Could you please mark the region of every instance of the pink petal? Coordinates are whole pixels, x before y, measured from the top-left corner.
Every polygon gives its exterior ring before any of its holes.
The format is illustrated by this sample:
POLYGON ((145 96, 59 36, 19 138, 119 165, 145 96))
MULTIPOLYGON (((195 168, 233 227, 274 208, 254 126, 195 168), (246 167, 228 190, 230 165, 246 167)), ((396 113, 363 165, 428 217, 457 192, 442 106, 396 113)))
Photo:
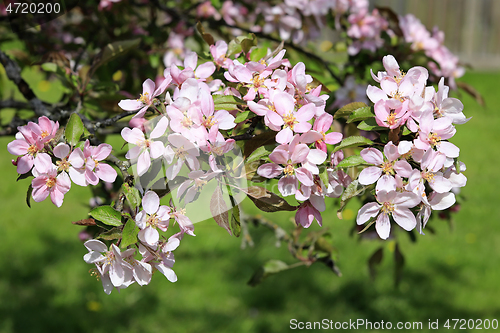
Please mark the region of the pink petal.
POLYGON ((27 154, 28 148, 30 147, 29 143, 24 140, 14 140, 7 145, 8 151, 10 154, 18 156, 27 154))
POLYGON ((400 156, 397 146, 394 145, 391 140, 391 142, 387 143, 384 148, 384 154, 389 159, 387 160, 391 162, 395 160, 400 156))
POLYGON ((287 196, 294 195, 297 190, 298 186, 298 182, 296 177, 294 176, 288 176, 286 177, 282 177, 278 182, 278 188, 280 192, 283 196, 287 196))
POLYGON ((375 183, 380 177, 382 173, 382 169, 378 167, 368 167, 364 169, 363 169, 359 175, 358 178, 359 183, 363 185, 369 185, 375 183))
POLYGON ((102 143, 104 144, 101 144, 94 149, 92 153, 94 159, 98 161, 99 161, 103 160, 108 157, 112 150, 112 146, 108 144, 102 143))
POLYGON ((332 132, 325 135, 325 141, 327 144, 331 144, 331 145, 339 143, 342 139, 343 137, 342 133, 334 132, 332 132))
POLYGON ((158 195, 153 191, 147 191, 142 200, 142 205, 144 210, 150 215, 156 213, 159 207, 160 200, 158 195))
POLYGON ((95 172, 98 177, 102 180, 109 183, 113 183, 116 179, 117 175, 117 173, 115 169, 109 165, 104 163, 100 163, 96 168, 95 172))
POLYGON ((383 191, 388 192, 392 191, 396 191, 397 184, 395 178, 390 175, 384 174, 377 182, 376 189, 376 193, 383 191))
POLYGON ((202 79, 205 79, 209 77, 214 73, 216 68, 213 62, 207 62, 203 64, 199 65, 195 71, 195 77, 202 79))
POLYGON ((261 165, 257 170, 257 174, 261 176, 269 179, 274 178, 280 175, 283 169, 282 167, 276 164, 272 163, 268 163, 261 165))
POLYGON ((143 83, 143 95, 147 93, 152 100, 153 96, 155 88, 155 82, 150 79, 146 79, 143 83))
POLYGON ((379 212, 381 207, 382 206, 375 202, 370 202, 361 207, 359 211, 358 212, 356 220, 358 225, 361 225, 365 223, 371 218, 376 216, 379 212))
POLYGON ((292 140, 293 136, 293 132, 289 127, 285 127, 285 128, 278 132, 278 133, 275 138, 278 143, 282 144, 286 144, 290 142, 292 140))
POLYGON ((150 138, 155 139, 160 137, 165 134, 166 131, 168 127, 169 122, 167 118, 164 116, 162 116, 151 133, 149 135, 150 138))
POLYGON ((382 153, 378 150, 374 148, 364 148, 360 153, 361 157, 368 163, 376 165, 380 165, 383 164, 383 157, 382 153))
POLYGON ((295 174, 297 178, 300 182, 306 186, 312 186, 314 185, 312 173, 310 171, 303 167, 301 167, 295 169, 295 174))
POLYGON ((63 143, 59 143, 53 150, 53 152, 56 157, 60 159, 62 159, 68 156, 70 149, 69 145, 63 143))
MULTIPOLYGON (((292 164, 296 164, 301 163, 306 160, 311 150, 309 148, 306 144, 298 144, 293 151, 290 158, 292 164)), ((315 164, 319 164, 321 163, 317 163, 315 164)), ((319 153, 320 154, 324 152, 319 153)), ((325 158, 326 160, 326 155, 325 158)))
POLYGON ((151 164, 150 154, 149 154, 148 150, 145 150, 141 155, 140 153, 137 163, 137 172, 139 176, 141 176, 145 174, 148 170, 151 164))
POLYGON ((378 217, 376 221, 375 228, 380 238, 386 240, 389 236, 391 227, 389 218, 390 217, 386 214, 381 213, 378 217))
POLYGON ((415 217, 411 211, 407 208, 398 208, 393 211, 392 215, 394 219, 395 222, 400 226, 407 231, 410 231, 415 228, 416 224, 416 220, 415 217))
POLYGON ((273 100, 275 108, 279 115, 284 116, 290 112, 294 110, 295 102, 292 96, 288 94, 283 92, 283 93, 280 92, 275 95, 273 100))
POLYGON ((135 99, 127 99, 125 100, 121 100, 118 104, 118 106, 124 110, 129 111, 135 111, 141 109, 144 105, 143 103, 135 99))

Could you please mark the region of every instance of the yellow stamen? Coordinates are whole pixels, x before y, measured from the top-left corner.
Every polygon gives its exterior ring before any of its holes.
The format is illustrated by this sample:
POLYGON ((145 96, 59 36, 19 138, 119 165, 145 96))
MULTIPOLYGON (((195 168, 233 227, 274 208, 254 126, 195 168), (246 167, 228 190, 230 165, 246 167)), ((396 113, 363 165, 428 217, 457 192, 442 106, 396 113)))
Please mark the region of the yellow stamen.
POLYGON ((293 113, 289 112, 284 118, 283 116, 283 120, 285 124, 285 126, 287 126, 291 128, 293 130, 294 125, 298 122, 293 114, 293 113))
POLYGON ((292 176, 294 172, 294 170, 293 166, 289 164, 290 165, 287 165, 283 171, 285 175, 285 177, 290 176, 292 176))
POLYGON ((54 178, 49 178, 46 182, 46 186, 49 188, 51 188, 55 186, 56 184, 56 179, 54 178))
POLYGON ((392 203, 388 202, 384 202, 381 209, 384 214, 388 214, 393 212, 394 210, 394 205, 392 203))

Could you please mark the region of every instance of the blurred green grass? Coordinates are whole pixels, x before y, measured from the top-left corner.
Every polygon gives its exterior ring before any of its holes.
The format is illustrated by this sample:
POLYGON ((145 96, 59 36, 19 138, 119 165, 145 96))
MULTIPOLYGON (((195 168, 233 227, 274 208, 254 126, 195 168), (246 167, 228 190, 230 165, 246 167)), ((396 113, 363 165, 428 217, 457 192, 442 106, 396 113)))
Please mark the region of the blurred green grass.
MULTIPOLYGON (((374 322, 422 321, 426 331, 428 320, 439 320, 441 329, 445 319, 500 319, 500 265, 500 204, 498 166, 500 162, 499 146, 500 142, 500 95, 496 84, 500 79, 500 73, 468 73, 464 79, 484 95, 487 109, 480 108, 469 96, 460 96, 465 105, 465 114, 474 118, 467 124, 460 126, 452 141, 461 148, 461 158, 467 165, 468 185, 461 191, 467 200, 459 213, 454 215, 454 227, 452 231, 444 221, 436 219, 429 222, 438 233, 419 237, 416 244, 401 236, 401 247, 406 259, 402 282, 396 290, 393 285, 393 261, 390 256, 394 243, 377 241, 361 241, 348 235, 353 220, 337 220, 334 210, 325 216, 324 226, 330 228, 334 244, 339 251, 339 265, 344 276, 338 278, 323 265, 297 268, 271 277, 253 289, 246 284, 255 269, 266 260, 276 258, 292 263, 286 248, 276 248, 274 237, 265 230, 249 227, 257 246, 240 251, 240 240, 229 236, 225 230, 207 221, 195 225, 196 237, 186 237, 175 252, 177 261, 174 267, 179 279, 173 285, 158 273, 149 286, 142 287, 135 285, 107 297, 98 281, 87 273, 91 267, 82 260, 86 250, 77 237, 80 227, 72 225, 71 221, 86 217, 90 190, 76 186, 66 195, 64 205, 58 209, 49 202, 33 203, 31 209, 25 205, 27 181, 16 182, 16 173, 5 147, 12 138, 0 138, 2 182, 0 197, 2 216, 0 223, 0 332, 288 332, 292 318, 302 321, 320 321, 325 318, 335 321, 365 319, 374 322), (376 281, 369 278, 366 262, 373 251, 382 244, 387 248, 376 281)), ((283 226, 291 223, 287 214, 273 214, 272 219, 283 226)), ((247 213, 256 213, 249 202, 244 201, 247 213)), ((356 203, 349 207, 355 213, 356 203)))

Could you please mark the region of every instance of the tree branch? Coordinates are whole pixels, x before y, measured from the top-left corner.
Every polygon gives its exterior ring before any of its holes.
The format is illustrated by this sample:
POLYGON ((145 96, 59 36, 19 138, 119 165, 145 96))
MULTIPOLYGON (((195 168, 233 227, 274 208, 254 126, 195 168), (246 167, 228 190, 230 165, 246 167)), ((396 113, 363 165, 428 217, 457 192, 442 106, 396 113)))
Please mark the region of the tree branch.
POLYGON ((8 57, 3 51, 0 51, 0 62, 4 67, 8 78, 16 84, 19 90, 23 96, 27 99, 29 104, 38 116, 45 116, 49 117, 51 113, 40 99, 38 99, 28 84, 21 76, 21 70, 16 62, 8 57))

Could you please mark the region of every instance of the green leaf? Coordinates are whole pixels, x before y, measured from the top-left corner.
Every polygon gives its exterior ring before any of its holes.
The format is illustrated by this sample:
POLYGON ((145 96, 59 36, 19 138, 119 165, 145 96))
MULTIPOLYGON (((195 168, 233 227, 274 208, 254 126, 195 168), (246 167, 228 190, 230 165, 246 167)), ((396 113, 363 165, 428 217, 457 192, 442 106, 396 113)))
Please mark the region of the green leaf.
POLYGON ((359 108, 353 111, 349 116, 347 123, 350 123, 356 121, 360 121, 371 118, 375 117, 375 115, 372 111, 371 107, 366 106, 366 107, 359 108))
POLYGON ((41 64, 41 68, 45 71, 50 72, 57 72, 58 68, 57 64, 49 62, 41 64))
POLYGON ((115 227, 100 234, 96 237, 98 238, 106 240, 111 240, 120 239, 122 236, 122 232, 121 228, 119 228, 115 227))
POLYGON ((367 188, 371 186, 372 185, 362 185, 358 183, 360 182, 356 179, 357 180, 352 181, 344 191, 342 195, 341 200, 340 207, 337 212, 338 219, 342 219, 342 212, 345 206, 350 199, 363 193, 367 188))
POLYGON ((360 122, 357 127, 359 130, 370 131, 375 131, 388 130, 388 128, 379 126, 376 122, 375 118, 370 118, 360 122))
POLYGON ((341 141, 339 145, 334 148, 333 153, 341 149, 349 148, 366 145, 372 145, 373 143, 372 141, 364 137, 360 136, 350 136, 341 141))
POLYGON ((238 105, 246 105, 246 102, 239 98, 235 96, 227 95, 215 95, 213 96, 214 104, 214 109, 217 110, 225 110, 229 111, 234 110, 238 108, 238 105))
POLYGON ((248 36, 239 36, 229 42, 227 56, 229 57, 238 53, 243 52, 246 54, 250 49, 251 47, 256 45, 257 43, 256 36, 253 34, 249 34, 249 38, 248 36))
POLYGON ((349 156, 341 161, 340 162, 336 167, 336 169, 343 168, 355 167, 356 166, 369 164, 359 155, 351 155, 353 156, 349 156))
POLYGON ((254 116, 258 116, 253 112, 249 111, 243 111, 245 112, 238 113, 234 121, 236 123, 240 123, 244 121, 256 117, 254 116))
POLYGON ((326 187, 326 185, 330 183, 329 182, 328 169, 324 166, 323 165, 319 167, 320 169, 320 171, 319 175, 320 179, 326 187))
POLYGON ((120 245, 122 248, 126 248, 130 245, 137 243, 137 237, 139 230, 134 220, 130 219, 129 218, 123 229, 122 236, 122 240, 120 245))
POLYGON ((368 107, 365 103, 361 102, 354 102, 344 106, 335 112, 334 116, 334 120, 345 116, 349 116, 356 110, 361 108, 368 107))
POLYGON ((217 224, 227 230, 231 236, 231 229, 229 223, 229 216, 227 204, 224 200, 223 194, 221 189, 218 185, 212 196, 210 203, 210 210, 213 217, 217 224))
POLYGON ((234 236, 239 237, 241 233, 240 214, 240 210, 238 205, 235 205, 232 210, 231 219, 231 229, 234 236))
POLYGON ((121 213, 115 210, 113 207, 109 206, 98 206, 93 209, 89 214, 90 215, 97 220, 98 220, 105 224, 113 226, 122 226, 121 217, 121 213))
POLYGON ((66 139, 71 146, 75 146, 79 141, 81 136, 84 132, 84 126, 82 121, 78 114, 74 113, 70 116, 70 118, 65 129, 65 135, 66 139))
POLYGON ((262 157, 267 156, 272 152, 275 147, 274 145, 266 145, 258 148, 252 152, 248 158, 247 157, 246 163, 251 163, 255 161, 259 161, 262 157))
POLYGON ((261 283, 264 279, 270 275, 278 273, 285 270, 290 269, 290 266, 282 261, 273 259, 268 261, 255 272, 248 283, 251 286, 255 286, 261 283))
POLYGON ((128 203, 132 210, 135 211, 137 207, 141 206, 141 197, 139 191, 134 187, 129 186, 126 182, 122 186, 123 192, 125 195, 128 203))
POLYGON ((253 49, 250 56, 250 60, 256 62, 257 62, 263 58, 267 55, 267 48, 263 47, 259 48, 257 48, 253 49))

